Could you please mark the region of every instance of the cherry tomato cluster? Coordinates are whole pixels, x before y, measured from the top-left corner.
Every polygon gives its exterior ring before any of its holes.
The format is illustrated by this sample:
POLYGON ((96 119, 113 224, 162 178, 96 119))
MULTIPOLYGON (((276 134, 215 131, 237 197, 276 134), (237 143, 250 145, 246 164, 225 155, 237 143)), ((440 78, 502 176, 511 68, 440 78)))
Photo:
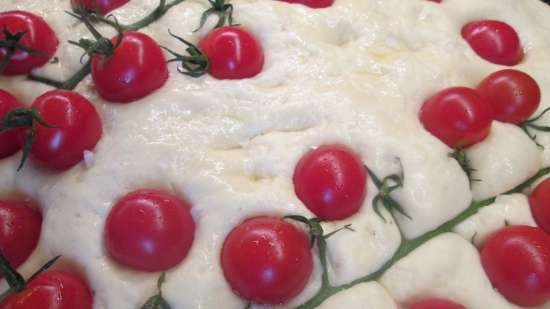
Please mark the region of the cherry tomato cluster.
POLYGON ((450 147, 456 149, 466 148, 483 140, 489 135, 491 123, 494 120, 518 125, 527 120, 536 111, 540 104, 541 96, 540 89, 536 81, 529 75, 521 71, 510 69, 506 69, 491 74, 480 83, 476 89, 464 87, 455 87, 442 90, 426 100, 421 109, 419 117, 421 122, 428 131, 450 147))
MULTIPOLYGON (((75 308, 92 309, 92 295, 87 285, 76 273, 65 271, 47 271, 39 274, 27 284, 26 288, 20 293, 10 295, 0 303, 0 309, 29 309, 33 308, 56 309, 71 309, 75 308)), ((25 199, 12 199, 8 200, 0 200, 0 250, 11 266, 15 268, 23 264, 36 248, 41 232, 42 216, 33 203, 25 199)))

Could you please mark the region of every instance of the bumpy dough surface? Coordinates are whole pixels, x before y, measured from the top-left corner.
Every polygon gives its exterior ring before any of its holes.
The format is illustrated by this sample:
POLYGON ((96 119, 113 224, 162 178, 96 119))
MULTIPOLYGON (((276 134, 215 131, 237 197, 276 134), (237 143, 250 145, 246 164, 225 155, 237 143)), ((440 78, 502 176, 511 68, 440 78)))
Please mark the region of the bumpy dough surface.
MULTIPOLYGON (((174 308, 205 309, 242 309, 246 304, 232 293, 219 267, 219 250, 227 233, 244 218, 265 214, 281 215, 292 214, 311 215, 293 193, 292 176, 295 164, 308 149, 326 143, 343 143, 355 149, 370 168, 382 176, 397 172, 402 164, 406 185, 394 195, 414 219, 396 218, 407 237, 414 237, 432 229, 467 208, 471 199, 501 193, 520 183, 550 161, 550 135, 539 137, 547 149, 541 153, 516 127, 494 123, 491 137, 471 150, 473 165, 483 179, 471 192, 468 180, 456 162, 448 157, 449 149, 423 129, 416 116, 423 102, 430 94, 449 86, 473 86, 499 67, 480 59, 459 36, 462 25, 476 19, 500 19, 517 29, 528 56, 517 68, 533 75, 543 89, 543 102, 539 111, 549 106, 550 87, 550 9, 537 0, 447 0, 442 4, 419 0, 336 0, 335 6, 322 11, 271 0, 234 0, 236 22, 250 29, 261 41, 267 58, 264 70, 257 78, 238 81, 220 81, 207 76, 195 80, 177 73, 175 64, 170 65, 170 78, 163 88, 140 101, 127 105, 109 104, 99 98, 89 77, 76 89, 94 102, 104 121, 104 136, 86 162, 62 174, 43 171, 30 164, 16 175, 19 155, 0 161, 0 195, 20 191, 39 201, 45 216, 39 248, 22 268, 25 275, 49 257, 59 254, 83 269, 95 294, 95 309, 136 309, 154 292, 158 274, 137 273, 114 264, 106 255, 102 242, 104 220, 115 200, 128 192, 145 186, 163 189, 188 198, 198 227, 193 248, 184 262, 168 273, 163 293, 174 308)), ((492 290, 469 239, 476 231, 487 233, 502 226, 504 221, 521 213, 521 223, 533 223, 523 197, 498 200, 501 206, 486 210, 457 229, 465 238, 450 233, 433 240, 399 263, 378 283, 361 284, 329 299, 321 308, 362 308, 393 309, 416 298, 433 295, 461 301, 471 309, 516 308, 492 290)), ((347 283, 377 269, 391 256, 401 240, 395 222, 384 223, 373 211, 370 203, 376 191, 370 182, 369 193, 361 212, 348 220, 326 224, 328 232, 350 222, 356 232, 341 232, 329 239, 330 280, 335 284, 347 283)), ((77 71, 82 50, 65 43, 88 35, 84 27, 63 12, 69 9, 69 0, 1 0, 2 10, 23 9, 45 17, 63 41, 56 56, 61 60, 36 72, 62 79, 77 71)), ((162 20, 143 30, 164 46, 184 50, 168 33, 168 29, 196 43, 206 30, 193 33, 207 1, 189 0, 172 9, 162 20)), ((0 78, 0 88, 8 90, 28 104, 49 87, 17 78, 0 78)), ((157 5, 158 0, 133 0, 115 13, 123 24, 135 20, 157 5)), ((292 308, 312 296, 320 284, 320 268, 317 262, 309 287, 291 303, 277 308, 292 308)))

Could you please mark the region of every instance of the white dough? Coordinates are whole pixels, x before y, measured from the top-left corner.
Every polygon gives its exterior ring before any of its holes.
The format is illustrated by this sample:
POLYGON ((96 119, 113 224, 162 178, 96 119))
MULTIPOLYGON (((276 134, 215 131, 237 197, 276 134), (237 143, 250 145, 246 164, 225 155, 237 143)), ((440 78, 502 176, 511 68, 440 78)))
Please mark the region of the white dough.
MULTIPOLYGON (((354 149, 379 178, 404 172, 404 186, 392 194, 413 220, 399 215, 386 223, 374 213, 371 202, 377 191, 369 180, 367 199, 359 213, 349 219, 323 224, 328 232, 350 223, 355 231, 341 231, 329 239, 328 260, 332 285, 344 284, 369 274, 389 259, 401 242, 398 224, 405 237, 412 238, 432 230, 467 208, 472 200, 497 195, 519 184, 542 166, 540 150, 517 128, 495 122, 490 138, 467 152, 484 182, 474 185, 473 194, 466 175, 449 155, 450 149, 423 129, 417 115, 425 99, 437 91, 450 86, 474 86, 487 75, 503 67, 488 63, 477 56, 460 36, 460 27, 470 21, 482 18, 502 19, 518 30, 528 56, 517 68, 526 71, 539 81, 544 94, 540 111, 549 105, 550 81, 550 9, 536 0, 446 0, 441 4, 420 0, 337 0, 332 8, 317 10, 273 0, 233 0, 235 22, 247 27, 263 45, 266 60, 263 72, 255 78, 236 81, 217 80, 209 76, 194 79, 178 73, 176 63, 169 64, 170 78, 161 89, 139 101, 127 105, 108 103, 99 97, 89 76, 76 89, 90 100, 102 116, 104 134, 97 147, 86 154, 86 161, 66 172, 57 173, 39 169, 30 162, 20 173, 15 172, 21 154, 0 161, 0 195, 22 192, 39 202, 45 217, 39 248, 21 269, 27 276, 35 266, 58 254, 82 270, 94 292, 94 309, 137 309, 156 291, 157 273, 141 273, 118 265, 106 255, 102 242, 105 217, 118 198, 138 188, 160 188, 190 200, 197 227, 194 243, 186 260, 168 272, 163 294, 174 309, 243 309, 247 303, 233 293, 224 278, 219 264, 220 248, 229 231, 247 217, 259 215, 312 215, 295 195, 292 180, 295 165, 305 152, 322 144, 343 143, 354 149)), ((332 297, 319 308, 391 309, 429 293, 462 301, 471 309, 515 309, 493 290, 484 274, 475 248, 458 235, 448 234, 433 240, 394 267, 381 281, 387 292, 377 283, 362 284, 332 297)), ((81 50, 65 42, 91 36, 84 27, 63 11, 69 9, 69 0, 0 0, 1 10, 23 9, 44 16, 63 41, 56 55, 60 59, 35 73, 64 79, 80 68, 81 50)), ((196 43, 210 28, 194 33, 208 1, 188 0, 170 10, 162 20, 143 30, 162 45, 183 53, 186 47, 168 35, 168 30, 196 43)), ((522 197, 502 197, 493 208, 463 224, 458 231, 466 237, 474 231, 484 235, 504 218, 518 224, 528 219, 525 210, 512 210, 522 197)), ((0 87, 14 94, 27 105, 50 88, 18 77, 0 77, 0 87)), ((114 13, 122 24, 137 20, 156 6, 159 0, 134 0, 114 13)), ((288 304, 273 307, 280 309, 292 308, 308 300, 320 286, 321 269, 315 251, 315 270, 306 289, 288 304)), ((99 27, 104 34, 113 35, 112 28, 99 27)), ((540 139, 550 150, 550 140, 540 139)), ((550 163, 550 155, 546 154, 543 162, 550 163)))
POLYGON ((472 189, 475 200, 479 201, 494 196, 512 189, 532 176, 538 171, 541 165, 541 157, 540 150, 537 146, 521 129, 516 126, 495 121, 492 126, 490 135, 483 141, 469 148, 466 152, 467 157, 470 161, 473 169, 472 178, 476 180, 472 184, 472 189))

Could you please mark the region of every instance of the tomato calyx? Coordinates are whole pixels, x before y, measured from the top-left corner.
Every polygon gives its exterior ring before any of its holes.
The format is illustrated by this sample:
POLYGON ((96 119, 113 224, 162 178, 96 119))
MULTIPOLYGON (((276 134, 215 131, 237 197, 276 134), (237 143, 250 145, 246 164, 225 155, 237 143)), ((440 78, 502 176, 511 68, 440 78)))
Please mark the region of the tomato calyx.
POLYGON ((210 65, 208 58, 204 54, 198 47, 187 41, 181 37, 176 35, 169 30, 168 29, 169 34, 173 37, 187 46, 186 51, 189 55, 183 55, 176 52, 166 47, 162 46, 160 47, 162 48, 174 56, 175 57, 166 62, 180 62, 180 66, 176 69, 181 73, 196 78, 201 76, 207 73, 209 69, 210 65))
POLYGON ((171 309, 171 307, 165 299, 163 298, 162 293, 162 285, 164 284, 165 280, 165 273, 162 273, 157 282, 157 288, 158 292, 157 294, 150 297, 146 302, 140 309, 171 309))
POLYGON ((474 182, 478 182, 482 180, 473 178, 473 174, 476 170, 471 166, 471 162, 467 157, 465 151, 461 149, 457 149, 453 152, 448 154, 450 155, 448 156, 456 160, 459 165, 466 174, 470 182, 470 183, 474 182))
POLYGON ((0 49, 6 49, 6 53, 3 58, 0 62, 0 73, 2 73, 8 64, 10 60, 17 51, 23 51, 31 55, 46 56, 43 52, 18 43, 28 32, 27 30, 14 33, 11 33, 8 29, 6 25, 3 26, 2 32, 4 36, 4 39, 0 40, 0 49))
POLYGON ((381 213, 381 208, 385 208, 388 213, 393 214, 393 211, 396 211, 410 220, 412 220, 412 217, 406 213, 402 206, 391 197, 391 193, 398 189, 403 187, 404 179, 403 169, 401 167, 401 172, 398 174, 393 174, 385 177, 381 180, 369 169, 365 165, 365 168, 369 174, 379 191, 374 198, 372 202, 373 207, 377 215, 386 223, 387 223, 385 216, 381 213))
POLYGON ((341 230, 355 231, 351 226, 351 224, 348 224, 327 234, 325 234, 321 224, 324 220, 317 218, 311 218, 309 219, 303 216, 295 215, 288 215, 283 218, 296 221, 305 224, 307 227, 310 235, 311 245, 313 247, 319 238, 323 238, 325 241, 332 236, 338 232, 343 231, 341 230))
POLYGON ((10 110, 1 121, 0 123, 3 128, 0 128, 0 133, 6 131, 22 128, 31 128, 26 135, 22 150, 23 154, 19 165, 17 171, 21 170, 29 156, 36 134, 36 128, 37 124, 41 125, 48 128, 54 128, 54 126, 47 124, 41 116, 39 111, 35 108, 28 109, 24 108, 10 110))
POLYGON ((355 231, 351 226, 351 224, 348 224, 329 233, 325 234, 321 224, 323 220, 316 218, 311 218, 309 219, 303 216, 295 215, 288 215, 283 218, 296 221, 302 223, 306 225, 309 231, 311 242, 311 246, 317 245, 319 253, 319 260, 321 265, 322 271, 322 283, 321 290, 329 288, 332 288, 329 278, 329 274, 327 256, 327 241, 330 237, 339 232, 344 230, 351 231, 355 231))
POLYGON ((95 41, 83 38, 78 41, 74 41, 68 40, 69 43, 82 48, 85 50, 85 54, 82 56, 81 60, 82 62, 83 57, 87 55, 91 57, 95 54, 100 54, 109 57, 111 56, 122 40, 123 33, 116 19, 113 27, 117 30, 118 36, 117 45, 113 44, 109 39, 103 36, 99 32, 92 24, 90 20, 90 15, 84 11, 80 11, 79 13, 72 13, 68 12, 68 14, 77 19, 83 22, 86 27, 93 36, 95 41))
POLYGON ((40 274, 48 269, 57 262, 57 260, 62 257, 59 255, 48 261, 35 272, 26 280, 23 277, 9 262, 0 250, 0 272, 6 280, 7 284, 8 282, 9 289, 0 294, 0 301, 4 300, 4 299, 12 294, 21 292, 26 289, 28 283, 40 274))
POLYGON ((232 16, 234 8, 232 4, 231 4, 226 0, 208 0, 211 6, 211 7, 204 12, 201 17, 200 23, 198 28, 193 31, 196 32, 200 30, 205 24, 208 19, 211 15, 216 15, 218 19, 216 24, 214 28, 222 27, 227 24, 229 26, 233 26, 233 16, 232 16))
POLYGON ((522 130, 534 141, 539 148, 544 148, 537 140, 537 135, 531 131, 548 132, 550 132, 550 126, 547 126, 541 125, 537 123, 544 115, 550 111, 550 108, 547 108, 544 110, 538 115, 520 124, 519 125, 522 130))

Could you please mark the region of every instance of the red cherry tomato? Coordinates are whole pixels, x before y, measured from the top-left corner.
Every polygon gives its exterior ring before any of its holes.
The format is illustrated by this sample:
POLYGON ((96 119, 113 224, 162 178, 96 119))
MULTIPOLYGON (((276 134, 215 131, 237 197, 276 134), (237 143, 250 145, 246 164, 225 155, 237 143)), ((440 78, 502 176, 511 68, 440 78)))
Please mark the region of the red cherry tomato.
POLYGON ((523 51, 519 37, 516 31, 509 25, 503 22, 494 20, 483 20, 466 24, 462 29, 462 36, 469 44, 474 51, 482 58, 488 61, 496 64, 512 66, 518 64, 523 58, 523 51))
POLYGON ((47 271, 39 275, 28 284, 27 288, 18 294, 15 294, 7 298, 0 306, 3 309, 71 309, 92 309, 93 305, 93 298, 90 290, 86 283, 80 278, 73 274, 62 271, 47 271))
POLYGON ((550 233, 550 178, 540 183, 534 190, 531 194, 529 198, 529 202, 533 216, 538 225, 548 233, 550 233))
POLYGON ((465 309, 467 308, 459 304, 448 300, 442 299, 427 299, 414 304, 408 309, 465 309))
POLYGON ((195 224, 190 211, 190 207, 186 202, 160 190, 138 190, 127 195, 118 201, 111 211, 107 219, 105 227, 105 241, 107 249, 112 258, 121 264, 138 270, 151 272, 164 271, 175 266, 185 258, 194 240, 195 224))
POLYGON ((37 246, 41 230, 42 217, 40 212, 31 206, 29 202, 24 201, 6 200, 0 200, 0 249, 12 266, 16 268, 24 263, 37 246))
POLYGON ((84 8, 87 11, 93 12, 97 12, 102 15, 105 15, 129 2, 129 0, 71 0, 71 4, 74 9, 84 8))
MULTIPOLYGON (((16 129, 14 130, 6 131, 0 133, 0 159, 2 159, 12 155, 20 150, 21 146, 19 141, 19 137, 22 130, 16 129)), ((2 127, 1 122, 8 112, 14 109, 22 108, 24 107, 17 99, 7 92, 0 89, 0 129, 4 128, 2 127)))
POLYGON ((496 72, 490 75, 481 82, 477 89, 482 97, 491 105, 494 112, 494 117, 497 121, 519 124, 529 118, 537 109, 540 103, 541 97, 541 91, 536 81, 529 75, 523 72, 516 70, 508 69, 496 72))
POLYGON ((15 297, 13 296, 9 296, 6 298, 1 302, 0 303, 0 309, 13 309, 13 304, 15 300, 15 297))
POLYGON ((289 3, 299 4, 307 6, 311 8, 324 8, 332 6, 334 4, 334 0, 279 0, 281 1, 289 3))
POLYGON ((495 288, 509 301, 520 306, 539 306, 550 300, 550 236, 541 229, 527 226, 510 226, 495 233, 488 238, 481 251, 481 258, 484 269, 495 288))
MULTIPOLYGON (((6 37, 2 30, 5 26, 11 34, 15 34, 19 32, 26 32, 18 43, 23 46, 41 52, 41 54, 31 54, 20 49, 16 49, 15 53, 10 59, 2 74, 11 75, 28 74, 35 68, 42 66, 48 62, 52 57, 57 49, 59 42, 54 32, 46 22, 42 18, 28 12, 20 11, 9 11, 5 12, 0 12, 0 41, 6 40, 6 37)), ((4 47, 0 47, 0 62, 6 56, 8 49, 4 47)))
POLYGON ((296 166, 293 179, 296 194, 309 210, 313 212, 319 219, 334 220, 344 219, 353 215, 361 208, 366 194, 366 183, 367 175, 364 165, 357 154, 347 147, 340 145, 325 145, 309 152, 303 156, 296 166))
POLYGON ((482 99, 476 90, 463 87, 452 87, 439 92, 427 100, 424 104, 420 112, 420 120, 427 131, 428 131, 450 147, 458 149, 467 147, 481 141, 487 137, 489 133, 493 115, 490 105, 482 99))
POLYGON ((163 86, 168 78, 168 71, 162 50, 154 40, 148 36, 139 32, 125 32, 119 45, 117 35, 111 41, 116 47, 111 56, 107 56, 99 54, 93 55, 92 66, 92 76, 98 92, 102 98, 112 102, 125 103, 131 102, 143 98, 163 86))
POLYGON ((240 79, 254 77, 262 71, 264 60, 264 56, 262 47, 255 37, 242 27, 238 26, 229 26, 215 29, 206 35, 199 43, 200 50, 206 55, 209 60, 210 66, 208 71, 210 75, 218 79, 240 79))
POLYGON ((84 151, 93 149, 102 135, 102 127, 100 118, 95 108, 86 98, 75 92, 60 90, 54 90, 46 93, 36 99, 32 107, 39 111, 41 117, 51 128, 36 124, 36 135, 31 152, 31 158, 36 162, 45 167, 58 170, 66 170, 80 162, 83 158, 84 151))
POLYGON ((247 300, 262 304, 279 304, 287 302, 301 292, 305 287, 312 272, 313 264, 310 243, 307 235, 299 230, 293 225, 280 218, 268 217, 255 217, 245 221, 231 231, 224 242, 221 255, 221 265, 226 279, 236 294, 247 300))

